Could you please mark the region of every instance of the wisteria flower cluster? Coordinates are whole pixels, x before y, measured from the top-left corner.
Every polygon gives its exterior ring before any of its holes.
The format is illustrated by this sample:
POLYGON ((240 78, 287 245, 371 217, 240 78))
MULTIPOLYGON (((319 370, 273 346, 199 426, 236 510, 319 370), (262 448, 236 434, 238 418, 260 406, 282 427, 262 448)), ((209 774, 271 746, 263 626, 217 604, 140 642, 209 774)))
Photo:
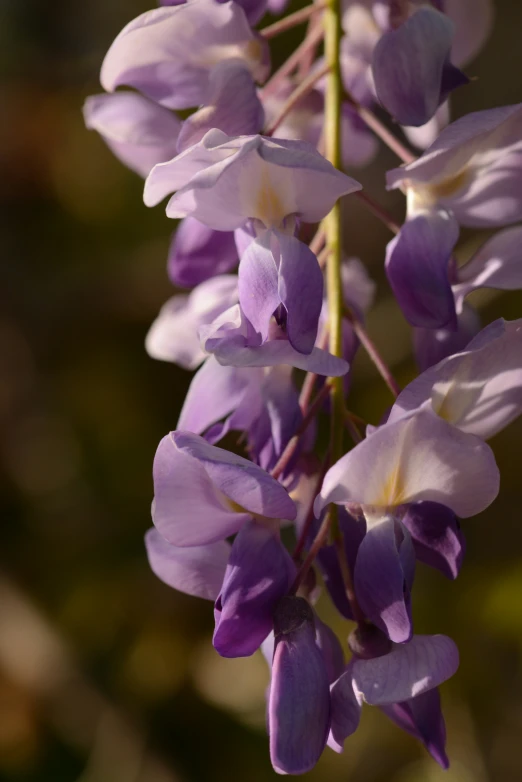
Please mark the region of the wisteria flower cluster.
POLYGON ((483 328, 465 298, 477 288, 522 289, 522 173, 522 104, 483 110, 449 122, 449 94, 470 82, 462 69, 486 43, 493 19, 489 0, 320 0, 256 31, 264 12, 282 14, 286 0, 166 0, 128 24, 111 44, 100 73, 105 93, 88 98, 84 116, 122 162, 145 178, 144 202, 151 207, 167 198, 167 217, 181 219, 170 248, 167 267, 171 282, 190 291, 176 294, 163 306, 146 339, 149 355, 195 371, 176 429, 161 440, 154 461, 153 527, 145 538, 151 568, 174 589, 215 602, 214 648, 225 657, 249 656, 262 649, 271 671, 267 710, 271 760, 276 772, 298 774, 313 768, 327 745, 339 753, 357 728, 363 703, 380 707, 391 720, 422 743, 440 765, 446 768, 445 727, 437 688, 458 669, 458 649, 447 635, 415 635, 412 619, 412 592, 417 561, 457 578, 466 546, 459 522, 487 509, 499 492, 499 472, 488 440, 522 411, 522 321, 497 320, 483 328), (382 257, 391 289, 412 330, 420 375, 402 391, 363 327, 375 288, 360 260, 343 257, 341 198, 358 199, 395 233, 382 257), (395 399, 377 426, 369 425, 348 408, 352 360, 360 346, 367 350, 395 399), (387 189, 399 188, 406 195, 406 219, 399 227, 344 169, 361 169, 374 158, 381 142, 387 144, 403 163, 386 174, 387 189), (308 25, 305 37, 280 68, 271 74, 269 40, 301 23, 308 25), (315 612, 319 588, 324 588, 347 625, 349 662, 337 637, 315 612), (454 260, 460 225, 497 230, 463 266, 454 260), (217 445, 228 433, 236 433, 234 453, 217 445), (293 551, 281 542, 284 526, 295 531, 293 551))

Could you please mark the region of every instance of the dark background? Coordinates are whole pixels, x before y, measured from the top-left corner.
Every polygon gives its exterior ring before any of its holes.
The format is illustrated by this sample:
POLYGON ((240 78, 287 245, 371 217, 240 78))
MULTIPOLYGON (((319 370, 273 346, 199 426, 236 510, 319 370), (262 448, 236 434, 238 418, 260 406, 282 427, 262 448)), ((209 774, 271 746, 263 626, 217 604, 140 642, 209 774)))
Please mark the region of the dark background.
MULTIPOLYGON (((211 647, 212 605, 170 591, 150 573, 141 539, 150 522, 151 464, 157 442, 175 423, 190 376, 178 368, 149 360, 142 346, 148 326, 171 289, 164 270, 171 225, 161 207, 151 211, 142 206, 142 181, 119 164, 96 135, 84 129, 81 112, 84 97, 99 90, 97 75, 105 50, 125 23, 148 7, 139 0, 0 1, 1 122, 0 127, 1 268, 0 273, 0 459, 2 504, 0 598, 0 781, 5 782, 263 782, 277 778, 270 766, 264 724, 265 664, 261 657, 232 661, 220 659, 211 647)), ((485 514, 465 522, 468 550, 462 574, 455 584, 419 566, 413 597, 417 631, 450 633, 461 649, 461 671, 443 690, 452 769, 444 775, 414 742, 389 724, 377 710, 365 709, 361 728, 340 757, 327 750, 310 780, 382 782, 510 782, 522 779, 522 420, 492 441, 502 474, 501 496, 485 514)), ((522 100, 522 4, 513 0, 496 0, 497 23, 487 46, 466 72, 478 79, 455 96, 453 116, 522 100)), ((413 376, 409 330, 391 297, 381 271, 387 230, 350 201, 346 207, 346 251, 363 259, 378 284, 378 300, 369 320, 370 331, 402 383, 413 376)), ((350 408, 376 424, 390 399, 371 365, 361 356, 355 370, 350 408)), ((403 196, 383 193, 383 171, 397 162, 384 150, 374 165, 355 174, 372 194, 402 219, 403 196)), ((522 317, 522 294, 480 294, 482 319, 522 317)), ((272 47, 277 61, 294 45, 293 32, 272 47)), ((482 237, 464 234, 461 255, 465 259, 482 237)), ((341 638, 348 627, 336 624, 341 638)))

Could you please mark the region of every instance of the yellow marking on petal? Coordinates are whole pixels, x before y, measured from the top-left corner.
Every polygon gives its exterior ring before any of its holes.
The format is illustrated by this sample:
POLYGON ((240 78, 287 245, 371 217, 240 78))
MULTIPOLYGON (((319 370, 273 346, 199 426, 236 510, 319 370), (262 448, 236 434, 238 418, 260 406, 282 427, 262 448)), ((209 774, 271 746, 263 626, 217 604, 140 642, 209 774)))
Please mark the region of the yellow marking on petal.
POLYGON ((440 201, 452 197, 460 190, 467 185, 471 177, 471 167, 468 165, 456 174, 433 184, 424 184, 407 181, 404 184, 410 196, 410 203, 414 210, 433 206, 440 201))
POLYGON ((431 397, 433 410, 440 417, 449 423, 457 425, 476 401, 477 395, 484 381, 471 379, 472 362, 471 356, 467 355, 461 359, 453 376, 447 380, 436 383, 433 387, 431 397))
POLYGON ((278 228, 283 221, 286 215, 285 209, 282 202, 271 181, 269 174, 266 170, 265 166, 262 165, 260 181, 258 187, 256 202, 255 201, 256 214, 252 216, 262 221, 266 228, 278 228))
POLYGON ((242 506, 240 504, 229 498, 225 498, 227 499, 227 503, 232 511, 239 513, 248 513, 248 511, 242 506))
POLYGON ((404 477, 402 473, 400 460, 390 472, 375 504, 381 507, 392 507, 404 504, 406 495, 404 477))

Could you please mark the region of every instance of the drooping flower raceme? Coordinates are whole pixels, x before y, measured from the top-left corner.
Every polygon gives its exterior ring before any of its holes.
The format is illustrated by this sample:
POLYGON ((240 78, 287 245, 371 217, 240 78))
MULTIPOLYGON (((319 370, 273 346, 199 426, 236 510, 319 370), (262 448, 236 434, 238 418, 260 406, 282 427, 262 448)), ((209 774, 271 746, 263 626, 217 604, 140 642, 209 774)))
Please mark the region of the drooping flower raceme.
POLYGON ((484 110, 449 123, 448 95, 469 81, 461 69, 485 45, 492 21, 490 0, 344 0, 341 7, 316 5, 255 31, 265 10, 281 14, 286 0, 161 0, 159 6, 129 23, 112 44, 102 66, 101 83, 108 93, 87 98, 84 118, 123 163, 145 178, 144 203, 153 207, 168 196, 167 217, 181 219, 168 252, 168 277, 180 288, 161 309, 145 339, 150 356, 195 371, 174 432, 161 439, 154 461, 153 527, 145 535, 151 570, 170 587, 214 602, 213 646, 224 657, 250 656, 261 648, 270 666, 267 715, 271 761, 276 772, 299 775, 313 768, 326 747, 348 752, 364 704, 378 707, 399 727, 418 740, 444 769, 449 763, 439 687, 456 672, 460 656, 447 635, 416 635, 412 618, 415 572, 422 563, 455 580, 463 564, 466 542, 459 522, 485 510, 497 497, 500 475, 489 440, 522 412, 522 320, 497 320, 480 330, 480 318, 465 299, 478 288, 522 289, 521 199, 521 105, 484 110), (405 164, 386 173, 386 185, 406 195, 406 221, 401 228, 367 192, 357 197, 396 234, 381 255, 391 288, 413 330, 416 358, 423 372, 401 390, 364 325, 376 289, 362 260, 345 259, 342 246, 361 230, 349 203, 336 203, 362 187, 340 168, 363 167, 375 158, 380 138, 405 164), (347 406, 358 375, 347 374, 358 348, 367 352, 395 399, 371 425, 347 406), (306 20, 308 30, 300 47, 270 76, 269 39, 306 20), (350 660, 345 660, 342 643, 319 615, 317 572, 346 629, 350 660), (499 229, 460 267, 455 252, 461 226, 499 229), (389 129, 399 121, 409 140, 428 150, 417 159, 389 129), (320 53, 322 22, 336 15, 344 34, 339 46, 338 25, 325 24, 325 60, 320 53), (378 103, 390 116, 385 126, 372 110, 378 103), (292 552, 285 544, 296 533, 292 552))

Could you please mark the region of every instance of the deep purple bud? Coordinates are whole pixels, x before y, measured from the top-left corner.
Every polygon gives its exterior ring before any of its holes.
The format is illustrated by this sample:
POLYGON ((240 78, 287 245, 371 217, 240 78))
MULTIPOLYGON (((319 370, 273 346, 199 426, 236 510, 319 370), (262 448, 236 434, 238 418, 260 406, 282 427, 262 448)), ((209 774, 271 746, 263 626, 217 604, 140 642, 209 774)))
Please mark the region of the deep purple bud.
POLYGON ((281 773, 300 774, 309 770, 316 764, 326 744, 330 725, 330 697, 328 675, 323 656, 317 645, 313 611, 304 598, 288 596, 280 602, 274 618, 275 643, 269 704, 270 755, 274 768, 281 773))

